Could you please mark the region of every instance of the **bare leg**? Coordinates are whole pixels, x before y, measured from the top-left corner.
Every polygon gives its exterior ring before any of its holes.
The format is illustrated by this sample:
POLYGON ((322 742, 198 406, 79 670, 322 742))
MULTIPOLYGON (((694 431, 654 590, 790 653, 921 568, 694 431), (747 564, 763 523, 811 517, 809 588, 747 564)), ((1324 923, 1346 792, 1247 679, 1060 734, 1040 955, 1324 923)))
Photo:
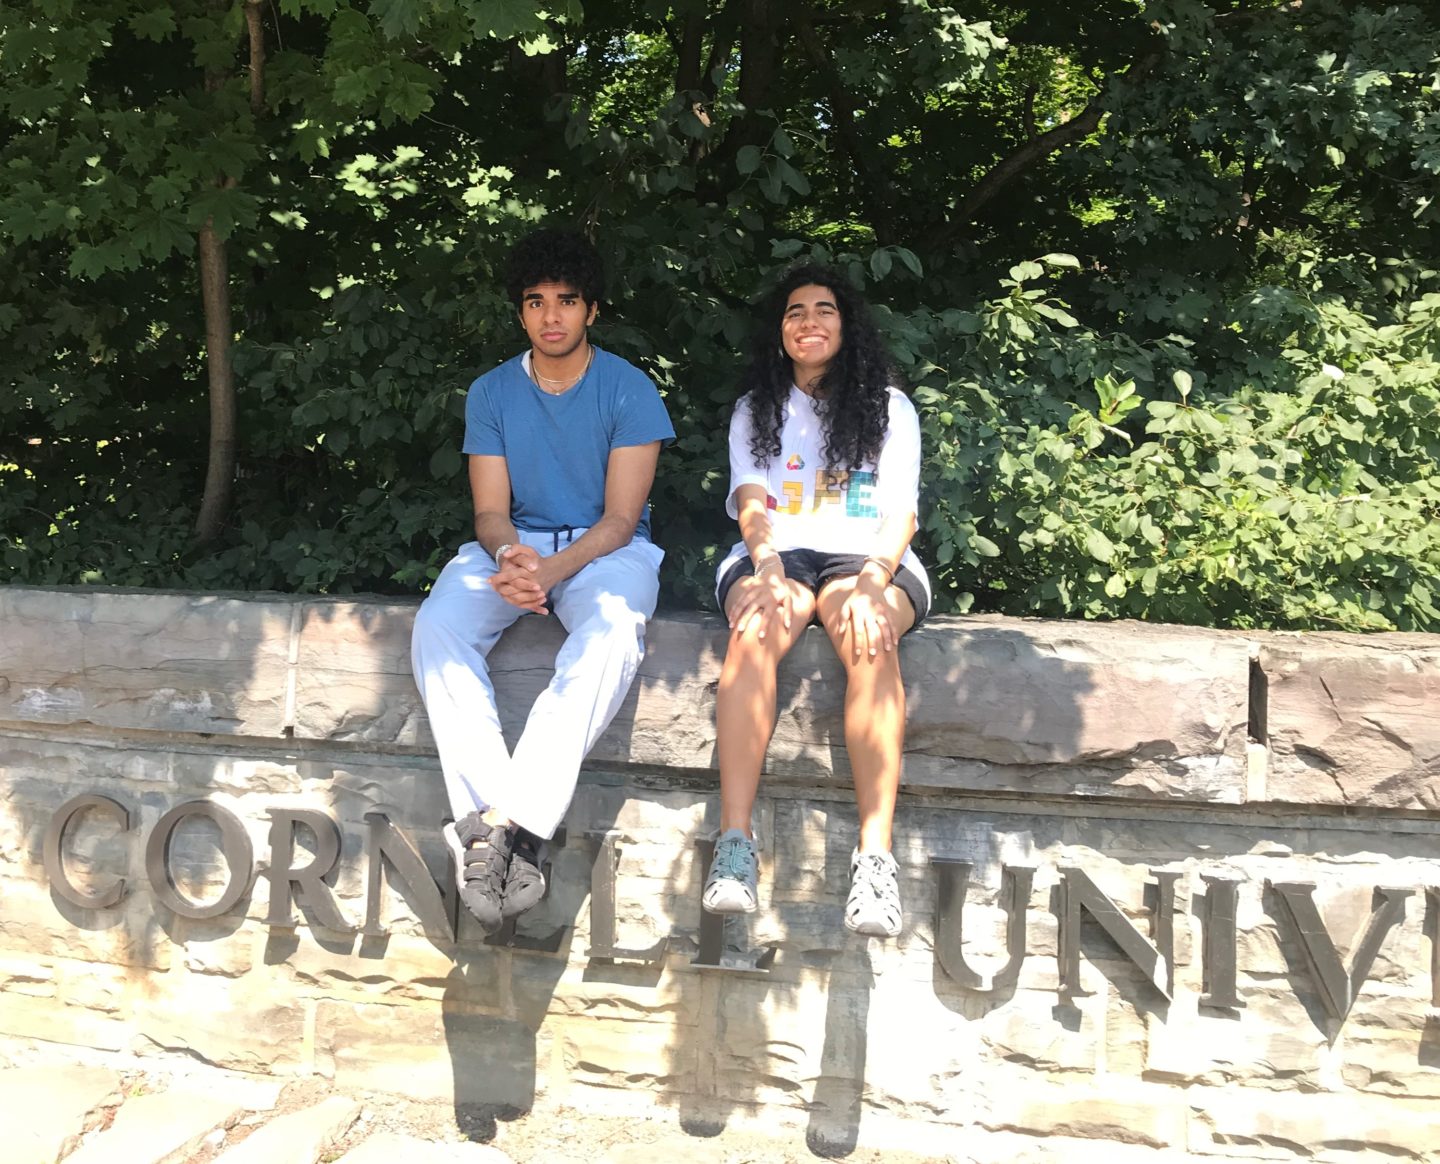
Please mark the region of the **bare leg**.
MULTIPOLYGON (((792 623, 787 630, 777 617, 767 620, 765 638, 759 638, 757 625, 742 625, 731 631, 717 694, 717 748, 721 779, 721 833, 734 827, 751 836, 751 815, 766 750, 774 728, 776 712, 776 673, 779 662, 797 641, 814 613, 814 594, 797 583, 788 582, 792 595, 792 623)), ((751 580, 743 579, 731 588, 726 601, 727 617, 738 607, 751 580)))
MULTIPOLYGON (((846 670, 845 736, 854 782, 860 828, 859 851, 864 852, 890 852, 893 818, 900 779, 905 727, 905 698, 897 650, 858 653, 841 616, 844 603, 858 580, 851 576, 827 584, 818 597, 819 616, 846 670)), ((913 625, 915 613, 907 596, 893 585, 884 594, 896 637, 913 625)))

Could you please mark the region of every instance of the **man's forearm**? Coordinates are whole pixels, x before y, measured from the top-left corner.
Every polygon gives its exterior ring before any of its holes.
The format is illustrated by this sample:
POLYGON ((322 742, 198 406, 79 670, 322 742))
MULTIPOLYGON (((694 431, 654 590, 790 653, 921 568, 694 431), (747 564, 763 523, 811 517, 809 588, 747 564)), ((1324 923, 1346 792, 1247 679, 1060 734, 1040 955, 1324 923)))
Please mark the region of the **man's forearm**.
POLYGON ((592 561, 629 543, 633 538, 638 522, 634 519, 614 514, 606 514, 577 539, 548 559, 560 573, 559 581, 571 577, 592 561))
POLYGON ((519 541, 515 527, 507 515, 493 512, 479 512, 474 515, 474 529, 476 540, 492 556, 501 546, 519 541))

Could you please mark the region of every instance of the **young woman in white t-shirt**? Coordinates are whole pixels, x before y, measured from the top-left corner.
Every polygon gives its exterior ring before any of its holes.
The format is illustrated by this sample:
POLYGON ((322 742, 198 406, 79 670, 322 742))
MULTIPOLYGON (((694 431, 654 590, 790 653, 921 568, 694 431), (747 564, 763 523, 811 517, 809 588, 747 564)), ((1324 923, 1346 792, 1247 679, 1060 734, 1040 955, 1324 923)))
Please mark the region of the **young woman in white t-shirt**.
POLYGON ((750 816, 775 719, 777 666, 813 618, 823 626, 846 670, 845 739, 853 774, 860 826, 844 923, 859 933, 895 937, 902 921, 890 834, 901 769, 906 704, 897 651, 899 638, 923 619, 931 601, 925 570, 908 546, 915 532, 920 448, 918 419, 910 401, 895 386, 894 368, 860 295, 832 268, 807 265, 790 270, 762 309, 762 334, 730 426, 731 481, 726 510, 738 520, 742 536, 717 573, 717 598, 732 628, 717 698, 718 755, 721 772, 721 831, 703 896, 704 907, 714 913, 751 912, 756 908, 757 861, 750 816))

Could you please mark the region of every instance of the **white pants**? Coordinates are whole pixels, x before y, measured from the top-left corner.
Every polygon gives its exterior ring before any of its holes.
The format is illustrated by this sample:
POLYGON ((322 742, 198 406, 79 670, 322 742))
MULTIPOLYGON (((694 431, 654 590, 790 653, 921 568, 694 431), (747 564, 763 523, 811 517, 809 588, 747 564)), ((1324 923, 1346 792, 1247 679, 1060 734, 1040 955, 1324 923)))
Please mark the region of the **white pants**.
MULTIPOLYGON (((455 818, 492 808, 542 838, 552 837, 572 798, 582 760, 618 711, 643 657, 644 627, 656 606, 661 549, 639 538, 609 554, 596 559, 550 591, 553 611, 569 633, 556 658, 553 679, 535 701, 513 756, 508 753, 502 734, 486 658, 504 630, 527 612, 507 602, 487 584, 498 566, 477 542, 466 543, 446 567, 417 614, 412 640, 412 667, 438 748, 450 805, 455 818)), ((548 557, 585 531, 568 534, 519 532, 520 541, 548 557)))

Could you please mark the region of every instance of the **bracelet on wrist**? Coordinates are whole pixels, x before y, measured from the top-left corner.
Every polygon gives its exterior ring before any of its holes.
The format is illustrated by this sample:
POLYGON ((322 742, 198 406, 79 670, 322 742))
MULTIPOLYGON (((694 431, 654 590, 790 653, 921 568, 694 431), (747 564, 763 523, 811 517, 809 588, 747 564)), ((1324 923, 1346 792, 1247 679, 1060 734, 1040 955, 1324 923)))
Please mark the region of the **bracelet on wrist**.
POLYGON ((879 557, 871 555, 867 555, 864 559, 864 564, 874 564, 880 567, 886 574, 886 584, 888 585, 893 582, 896 573, 896 569, 883 559, 879 557))
POLYGON ((753 565, 753 576, 760 576, 772 567, 778 567, 784 565, 778 553, 772 553, 767 555, 753 565))

